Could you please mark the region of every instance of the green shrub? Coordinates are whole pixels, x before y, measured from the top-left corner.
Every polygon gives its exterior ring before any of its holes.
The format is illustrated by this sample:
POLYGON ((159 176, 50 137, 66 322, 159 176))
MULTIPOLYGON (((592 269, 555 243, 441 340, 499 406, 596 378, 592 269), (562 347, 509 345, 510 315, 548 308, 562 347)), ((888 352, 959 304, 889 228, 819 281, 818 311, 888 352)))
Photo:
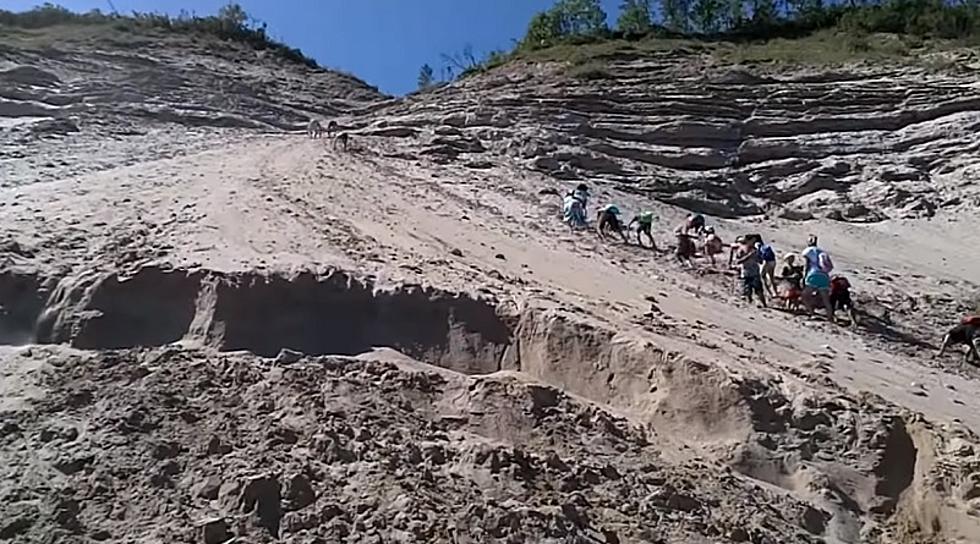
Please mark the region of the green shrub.
POLYGON ((0 26, 28 29, 37 29, 60 25, 82 25, 105 24, 116 30, 127 32, 136 27, 154 28, 182 34, 199 33, 244 44, 258 50, 269 50, 283 58, 314 68, 319 67, 315 60, 305 55, 299 50, 272 39, 266 33, 266 26, 253 21, 237 3, 232 2, 221 8, 217 15, 200 17, 183 14, 177 18, 164 14, 135 12, 130 16, 102 13, 98 9, 85 13, 75 13, 49 2, 26 12, 15 12, 0 10, 0 26))

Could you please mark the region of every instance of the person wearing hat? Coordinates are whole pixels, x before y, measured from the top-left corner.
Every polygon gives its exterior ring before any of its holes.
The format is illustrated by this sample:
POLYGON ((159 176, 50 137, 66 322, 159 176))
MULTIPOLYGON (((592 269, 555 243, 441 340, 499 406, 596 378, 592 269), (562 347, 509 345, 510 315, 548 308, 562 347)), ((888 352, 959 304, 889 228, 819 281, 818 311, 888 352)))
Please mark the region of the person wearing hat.
POLYGON ((783 258, 779 273, 778 280, 780 285, 777 291, 784 304, 787 309, 793 309, 799 305, 802 292, 802 284, 804 272, 804 267, 797 264, 797 261, 803 259, 794 253, 787 253, 783 258))
POLYGON ((797 264, 798 260, 803 260, 800 256, 791 252, 784 255, 783 259, 783 263, 779 271, 779 280, 791 286, 798 291, 802 288, 802 282, 804 274, 804 266, 797 264))
POLYGON ((622 221, 620 219, 621 212, 617 206, 610 204, 600 208, 597 219, 597 231, 601 239, 606 237, 606 231, 610 230, 619 234, 625 244, 629 243, 622 221))

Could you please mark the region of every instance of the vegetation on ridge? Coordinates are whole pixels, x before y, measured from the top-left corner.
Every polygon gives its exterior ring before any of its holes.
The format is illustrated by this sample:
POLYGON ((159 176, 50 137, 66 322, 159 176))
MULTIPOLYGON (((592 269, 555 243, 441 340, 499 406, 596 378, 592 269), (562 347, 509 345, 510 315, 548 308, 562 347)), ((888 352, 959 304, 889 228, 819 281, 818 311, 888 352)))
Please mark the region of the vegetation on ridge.
POLYGON ((204 16, 191 15, 184 12, 174 18, 165 14, 133 12, 131 16, 104 13, 99 10, 93 10, 86 13, 76 13, 55 4, 47 3, 28 11, 18 12, 0 10, 0 26, 25 29, 37 29, 63 25, 103 25, 118 31, 129 32, 139 28, 155 28, 176 33, 197 33, 210 35, 220 39, 238 42, 259 50, 267 50, 288 60, 300 63, 312 68, 319 68, 315 60, 303 54, 300 50, 273 39, 268 35, 266 25, 250 17, 239 4, 233 2, 222 7, 216 15, 204 16))
POLYGON ((980 0, 850 0, 846 3, 826 3, 822 0, 622 0, 619 17, 611 28, 598 0, 557 0, 551 8, 532 17, 523 37, 509 53, 493 52, 482 60, 470 63, 460 75, 476 73, 518 58, 569 62, 573 76, 589 79, 605 78, 605 59, 619 55, 710 46, 726 60, 735 62, 769 60, 814 63, 833 63, 859 58, 909 57, 931 42, 951 42, 972 45, 980 42, 980 0))

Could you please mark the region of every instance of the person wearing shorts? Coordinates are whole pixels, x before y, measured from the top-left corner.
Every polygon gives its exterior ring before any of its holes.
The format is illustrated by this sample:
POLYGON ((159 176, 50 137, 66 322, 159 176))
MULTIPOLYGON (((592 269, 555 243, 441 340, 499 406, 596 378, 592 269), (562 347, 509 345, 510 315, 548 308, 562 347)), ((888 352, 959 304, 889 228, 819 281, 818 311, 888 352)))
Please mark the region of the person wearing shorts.
POLYGON ((774 250, 771 245, 761 242, 756 242, 756 248, 759 253, 760 258, 762 262, 761 268, 762 278, 764 286, 773 298, 777 296, 777 289, 775 273, 777 257, 774 250))
POLYGON ((819 268, 811 268, 806 274, 804 278, 803 301, 811 315, 818 301, 826 310, 828 320, 833 321, 834 317, 833 307, 830 300, 830 290, 831 284, 829 275, 819 268))

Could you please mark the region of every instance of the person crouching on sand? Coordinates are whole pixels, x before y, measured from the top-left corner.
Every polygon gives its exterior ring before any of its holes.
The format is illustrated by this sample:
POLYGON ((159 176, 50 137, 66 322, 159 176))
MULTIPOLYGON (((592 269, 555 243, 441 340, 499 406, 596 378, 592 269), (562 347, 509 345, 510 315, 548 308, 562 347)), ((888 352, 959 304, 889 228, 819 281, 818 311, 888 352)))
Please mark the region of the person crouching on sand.
POLYGON ((724 244, 721 238, 716 233, 714 227, 709 226, 705 230, 706 235, 703 249, 705 256, 707 256, 712 266, 716 264, 715 256, 721 254, 724 249, 724 244))
POLYGON ((621 213, 618 207, 610 204, 605 206, 599 210, 597 221, 597 233, 601 239, 606 239, 608 231, 612 231, 618 234, 625 244, 629 244, 623 224, 619 217, 621 213))
POLYGON ((567 194, 563 201, 563 216, 564 220, 572 230, 579 229, 587 228, 587 213, 586 213, 589 195, 589 189, 585 184, 581 184, 567 194))
POLYGON ((650 249, 657 250, 656 243, 652 235, 652 228, 654 216, 652 212, 648 211, 644 211, 635 215, 628 225, 628 229, 632 229, 635 223, 636 227, 637 244, 642 247, 645 247, 642 240, 643 234, 650 241, 650 249))
POLYGON ((840 275, 836 275, 831 278, 830 297, 831 305, 834 311, 845 311, 850 321, 850 325, 852 328, 857 326, 857 320, 854 305, 850 291, 850 284, 846 277, 840 275))

